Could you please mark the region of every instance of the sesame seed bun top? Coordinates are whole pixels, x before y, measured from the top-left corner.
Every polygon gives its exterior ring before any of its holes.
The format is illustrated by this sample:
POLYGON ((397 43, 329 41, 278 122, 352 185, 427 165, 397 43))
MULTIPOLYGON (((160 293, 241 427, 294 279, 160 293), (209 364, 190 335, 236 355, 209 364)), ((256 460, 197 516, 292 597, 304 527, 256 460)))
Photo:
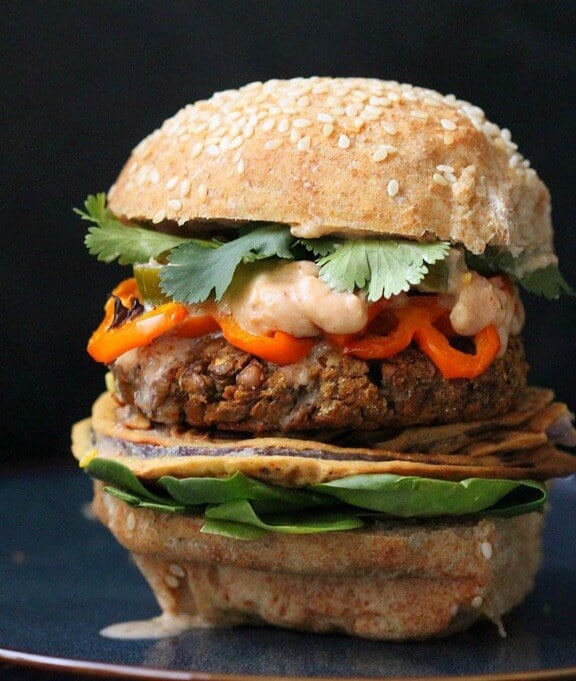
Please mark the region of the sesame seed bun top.
POLYGON ((275 221, 290 224, 296 236, 316 237, 332 232, 354 237, 386 234, 418 239, 441 239, 463 244, 477 254, 489 244, 507 246, 516 252, 533 248, 552 250, 549 192, 511 140, 509 131, 489 122, 480 108, 431 90, 376 79, 315 77, 253 83, 239 89, 216 93, 210 99, 186 106, 136 147, 109 194, 109 207, 120 217, 157 223, 172 221, 182 224, 198 219, 275 221))

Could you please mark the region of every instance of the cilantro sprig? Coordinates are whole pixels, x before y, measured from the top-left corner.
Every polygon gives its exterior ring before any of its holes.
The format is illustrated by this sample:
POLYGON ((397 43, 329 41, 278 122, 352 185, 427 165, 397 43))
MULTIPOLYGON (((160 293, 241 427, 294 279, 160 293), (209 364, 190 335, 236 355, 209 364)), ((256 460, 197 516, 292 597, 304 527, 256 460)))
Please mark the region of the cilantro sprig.
MULTIPOLYGON (((85 238, 85 243, 89 250, 90 254, 95 255, 101 261, 109 263, 117 259, 120 265, 147 262, 150 258, 157 259, 164 254, 181 245, 192 241, 190 239, 162 233, 141 227, 132 223, 128 225, 121 222, 114 216, 106 204, 106 196, 103 192, 96 195, 89 195, 84 204, 85 210, 73 209, 82 219, 92 223, 85 238)), ((202 243, 202 247, 217 247, 209 241, 199 240, 192 240, 198 243, 202 243)))
POLYGON ((242 263, 248 263, 275 257, 285 259, 293 259, 294 255, 290 248, 295 241, 287 228, 276 224, 266 224, 246 232, 242 236, 218 246, 216 250, 207 250, 192 241, 175 248, 168 257, 168 265, 163 268, 161 274, 161 286, 164 293, 177 300, 190 304, 203 302, 210 297, 213 291, 216 300, 220 300, 230 285, 237 267, 242 263))
POLYGON ((555 299, 564 294, 574 296, 575 292, 563 277, 557 265, 552 263, 544 267, 526 273, 522 272, 526 259, 530 258, 530 253, 515 259, 509 251, 488 246, 483 254, 476 255, 466 251, 466 265, 483 275, 506 273, 526 290, 535 295, 542 296, 548 299, 555 299))
MULTIPOLYGON (((370 301, 391 297, 422 283, 432 266, 446 258, 451 247, 447 242, 422 243, 408 240, 371 238, 354 240, 328 237, 316 239, 295 239, 287 226, 273 223, 242 229, 240 235, 227 241, 177 236, 155 231, 133 222, 121 222, 108 208, 104 192, 86 198, 84 210, 74 209, 82 219, 92 223, 84 240, 89 252, 105 263, 117 260, 121 264, 145 263, 152 259, 161 262, 160 280, 162 292, 176 300, 190 304, 202 302, 213 296, 219 301, 229 288, 240 265, 266 259, 278 262, 295 258, 313 260, 319 267, 319 276, 334 289, 348 292, 365 291, 370 301)), ((466 251, 466 265, 482 274, 505 272, 533 294, 555 299, 562 293, 575 295, 554 264, 523 274, 523 258, 514 258, 509 251, 489 247, 483 255, 477 256, 466 251)))
POLYGON ((432 264, 443 259, 448 255, 450 244, 446 242, 422 243, 400 240, 360 239, 340 242, 334 250, 323 255, 317 262, 320 268, 319 276, 333 288, 339 291, 353 292, 357 289, 366 290, 369 302, 394 296, 420 283, 428 272, 427 264, 432 264))

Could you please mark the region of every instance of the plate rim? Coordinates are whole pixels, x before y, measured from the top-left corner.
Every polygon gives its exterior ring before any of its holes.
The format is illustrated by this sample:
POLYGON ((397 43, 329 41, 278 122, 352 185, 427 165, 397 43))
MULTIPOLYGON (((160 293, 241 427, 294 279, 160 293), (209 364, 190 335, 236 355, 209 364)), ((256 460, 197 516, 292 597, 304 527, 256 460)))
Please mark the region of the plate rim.
POLYGON ((25 652, 10 648, 0 647, 0 661, 25 668, 56 672, 79 673, 85 676, 95 675, 107 678, 143 680, 152 679, 159 681, 369 681, 538 681, 554 681, 576 678, 576 666, 528 672, 517 671, 508 673, 447 676, 361 676, 290 676, 239 674, 224 674, 209 672, 172 670, 153 667, 100 662, 83 659, 76 659, 25 652))

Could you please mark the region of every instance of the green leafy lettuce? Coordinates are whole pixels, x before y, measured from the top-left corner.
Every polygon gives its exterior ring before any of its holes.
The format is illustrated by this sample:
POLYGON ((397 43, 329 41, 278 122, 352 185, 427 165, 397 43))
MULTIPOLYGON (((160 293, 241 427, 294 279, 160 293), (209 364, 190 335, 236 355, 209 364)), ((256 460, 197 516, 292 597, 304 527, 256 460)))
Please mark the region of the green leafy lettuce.
POLYGON ((547 499, 546 488, 539 482, 473 478, 457 482, 388 474, 357 475, 300 489, 281 488, 252 479, 239 472, 228 478, 177 478, 165 475, 153 483, 145 485, 127 468, 118 462, 96 457, 84 468, 88 474, 107 483, 104 490, 132 506, 170 513, 191 513, 203 515, 202 532, 243 539, 253 539, 267 532, 299 534, 356 529, 376 520, 395 517, 408 518, 426 518, 442 516, 485 515, 511 517, 540 509, 547 499))

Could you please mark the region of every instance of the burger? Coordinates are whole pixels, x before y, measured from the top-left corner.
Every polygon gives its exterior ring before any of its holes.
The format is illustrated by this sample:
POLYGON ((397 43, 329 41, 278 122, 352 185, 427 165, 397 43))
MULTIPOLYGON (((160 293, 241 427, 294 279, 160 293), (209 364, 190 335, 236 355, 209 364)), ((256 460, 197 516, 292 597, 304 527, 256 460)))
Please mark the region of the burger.
POLYGON ((107 366, 106 392, 95 401, 91 417, 73 427, 73 452, 95 485, 94 512, 129 552, 153 590, 163 614, 135 635, 167 635, 190 627, 261 624, 387 640, 423 639, 462 630, 483 616, 496 623, 531 590, 541 557, 541 534, 549 479, 576 473, 576 458, 562 448, 576 445, 571 412, 547 389, 529 386, 521 333, 524 317, 519 289, 550 298, 573 293, 559 271, 553 247, 549 192, 505 130, 488 121, 480 108, 428 89, 376 79, 315 77, 252 83, 187 106, 137 145, 108 194, 91 195, 77 213, 90 223, 86 243, 92 255, 133 268, 106 300, 104 318, 87 343, 91 357, 107 366))

